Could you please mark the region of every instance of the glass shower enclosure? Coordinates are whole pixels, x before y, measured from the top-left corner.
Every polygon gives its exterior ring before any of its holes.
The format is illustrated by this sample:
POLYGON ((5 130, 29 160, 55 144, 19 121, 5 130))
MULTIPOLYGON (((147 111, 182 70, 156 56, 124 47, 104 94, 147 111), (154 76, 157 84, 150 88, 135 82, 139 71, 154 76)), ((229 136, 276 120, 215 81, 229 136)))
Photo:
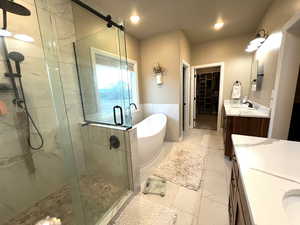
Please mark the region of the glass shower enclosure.
POLYGON ((81 95, 82 104, 84 115, 84 120, 88 123, 95 123, 107 125, 120 126, 130 128, 132 123, 130 108, 130 104, 132 101, 132 81, 130 75, 130 69, 127 62, 125 35, 122 25, 111 26, 107 21, 102 19, 88 6, 83 3, 77 4, 79 0, 72 4, 73 10, 76 38, 76 42, 74 44, 81 95))
POLYGON ((115 23, 109 19, 109 16, 103 17, 99 12, 78 0, 73 0, 72 5, 73 18, 75 29, 75 41, 73 45, 76 63, 80 95, 84 121, 82 124, 81 131, 85 148, 84 153, 86 169, 83 174, 86 177, 102 181, 99 183, 106 185, 99 189, 91 190, 87 193, 80 192, 83 199, 87 197, 88 201, 83 201, 83 208, 86 219, 88 225, 92 225, 98 222, 111 219, 112 212, 116 212, 116 208, 120 207, 129 196, 132 189, 132 174, 130 156, 131 158, 130 145, 129 130, 132 126, 130 104, 132 101, 132 80, 130 76, 132 68, 128 65, 127 60, 125 33, 121 23, 115 23), (88 204, 89 200, 93 202, 92 206, 88 204))
POLYGON ((31 16, 21 17, 10 15, 8 23, 10 29, 17 33, 25 33, 33 37, 36 42, 26 43, 11 37, 0 37, 0 104, 8 110, 0 110, 0 225, 33 225, 47 217, 56 217, 61 219, 63 225, 101 225, 109 222, 132 194, 133 188, 133 171, 131 133, 131 124, 130 103, 132 99, 131 90, 130 65, 127 64, 124 31, 115 26, 108 27, 107 22, 99 18, 96 14, 78 4, 78 0, 56 1, 34 0, 36 1, 19 1, 31 11, 31 16), (30 148, 26 140, 30 134, 34 145, 39 143, 38 134, 27 126, 26 111, 16 106, 10 80, 3 76, 7 71, 3 50, 6 45, 8 52, 17 51, 23 54, 25 58, 21 65, 23 84, 29 110, 44 138, 44 146, 38 150, 30 148))

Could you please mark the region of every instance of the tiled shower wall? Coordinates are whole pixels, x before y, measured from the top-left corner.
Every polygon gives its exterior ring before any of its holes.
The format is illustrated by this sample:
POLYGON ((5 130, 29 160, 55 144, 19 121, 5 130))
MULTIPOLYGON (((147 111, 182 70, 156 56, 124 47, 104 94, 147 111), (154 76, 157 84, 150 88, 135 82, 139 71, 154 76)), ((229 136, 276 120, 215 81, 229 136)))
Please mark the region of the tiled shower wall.
MULTIPOLYGON (((74 151, 78 167, 82 172, 85 168, 79 122, 83 121, 82 116, 79 93, 72 43, 74 39, 74 28, 70 1, 64 0, 17 0, 15 1, 30 9, 32 16, 24 17, 8 14, 8 29, 14 33, 23 33, 29 35, 36 40, 32 43, 28 43, 6 37, 8 51, 20 51, 25 57, 25 61, 21 64, 23 84, 29 108, 34 120, 42 132, 45 142, 43 149, 36 151, 29 149, 26 142, 25 114, 12 104, 13 92, 0 90, 0 99, 8 107, 8 114, 0 116, 0 175, 1 179, 0 188, 1 195, 0 200, 0 223, 20 212, 40 199, 42 199, 65 184, 65 172, 64 157, 60 138, 64 138, 58 133, 58 111, 55 107, 52 94, 60 90, 50 85, 51 80, 48 72, 52 70, 60 70, 60 72, 71 131, 74 151), (57 47, 59 67, 52 66, 51 62, 46 65, 42 39, 39 21, 53 34, 57 42, 49 42, 49 48, 57 47)), ((0 84, 10 84, 8 79, 3 77, 7 70, 5 64, 2 44, 1 43, 0 74, 0 84)), ((36 133, 32 135, 34 145, 40 144, 36 133)))

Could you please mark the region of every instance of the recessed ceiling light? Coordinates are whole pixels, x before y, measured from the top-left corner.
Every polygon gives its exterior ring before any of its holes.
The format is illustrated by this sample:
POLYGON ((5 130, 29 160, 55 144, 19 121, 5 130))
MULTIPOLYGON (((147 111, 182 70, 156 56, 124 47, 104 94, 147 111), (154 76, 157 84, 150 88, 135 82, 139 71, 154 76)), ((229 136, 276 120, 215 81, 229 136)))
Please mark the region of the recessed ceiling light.
POLYGON ((31 37, 27 35, 23 34, 17 34, 13 36, 15 37, 13 38, 15 38, 22 41, 27 42, 34 42, 34 39, 31 37))
POLYGON ((130 17, 130 19, 133 24, 135 24, 139 23, 140 19, 141 18, 137 15, 134 15, 130 17))
POLYGON ((12 36, 12 33, 6 30, 2 29, 0 29, 0 36, 5 37, 7 37, 12 36))
POLYGON ((219 30, 224 26, 224 22, 220 21, 222 22, 217 22, 214 26, 215 30, 219 30))

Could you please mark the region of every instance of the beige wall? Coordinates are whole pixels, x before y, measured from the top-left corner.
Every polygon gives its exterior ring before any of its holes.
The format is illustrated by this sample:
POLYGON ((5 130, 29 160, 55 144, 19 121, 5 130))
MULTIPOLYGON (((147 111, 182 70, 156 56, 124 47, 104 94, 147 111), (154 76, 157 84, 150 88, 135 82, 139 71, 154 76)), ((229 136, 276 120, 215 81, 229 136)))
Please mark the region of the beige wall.
POLYGON ((141 41, 141 59, 142 81, 142 90, 143 94, 142 103, 169 104, 179 104, 179 77, 180 69, 179 65, 180 59, 179 51, 180 51, 179 45, 178 32, 177 31, 168 33, 160 34, 145 40, 141 41), (152 67, 157 63, 161 63, 159 64, 166 70, 163 77, 164 83, 163 85, 159 86, 155 83, 155 78, 153 75, 152 67))
POLYGON ((221 40, 212 41, 192 46, 192 65, 194 66, 219 62, 224 62, 225 71, 224 78, 223 98, 226 99, 230 98, 232 85, 234 81, 238 80, 242 82, 243 88, 243 94, 248 95, 250 79, 252 58, 251 54, 245 52, 245 49, 249 41, 253 38, 253 34, 249 34, 236 37, 229 38, 221 40))
POLYGON ((184 33, 185 32, 180 31, 178 32, 179 38, 180 55, 180 59, 185 61, 186 62, 190 64, 191 62, 191 47, 189 42, 187 38, 184 33))
POLYGON ((180 122, 181 114, 180 110, 181 88, 181 60, 185 60, 188 64, 191 60, 189 42, 182 31, 175 31, 156 35, 150 38, 141 41, 140 45, 141 65, 141 84, 142 88, 141 91, 143 96, 142 99, 144 106, 145 115, 157 112, 163 112, 168 116, 167 135, 167 140, 176 141, 180 138, 180 122), (153 75, 152 68, 158 62, 165 70, 163 78, 163 85, 158 86, 153 75))
POLYGON ((259 27, 265 29, 270 33, 280 29, 293 15, 300 11, 300 0, 275 0, 267 11, 259 27))
MULTIPOLYGON (((298 12, 300 12, 300 0, 275 0, 267 11, 259 27, 264 29, 271 35, 278 32, 287 22, 290 18, 298 12)), ((272 49, 265 51, 262 55, 261 60, 263 64, 264 62, 265 68, 265 75, 263 79, 263 84, 261 90, 253 93, 251 93, 251 99, 259 103, 268 107, 272 107, 272 91, 274 87, 276 75, 276 71, 279 49, 272 49)))

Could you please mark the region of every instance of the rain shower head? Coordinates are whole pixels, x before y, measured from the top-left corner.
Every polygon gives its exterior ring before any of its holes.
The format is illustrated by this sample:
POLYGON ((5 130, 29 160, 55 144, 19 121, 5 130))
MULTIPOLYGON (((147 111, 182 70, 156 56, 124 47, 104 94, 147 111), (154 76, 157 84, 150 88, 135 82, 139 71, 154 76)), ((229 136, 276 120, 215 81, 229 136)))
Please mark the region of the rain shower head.
POLYGON ((24 55, 18 52, 11 52, 8 54, 8 58, 17 63, 19 63, 23 61, 24 61, 25 58, 24 55))
POLYGON ((0 8, 4 11, 19 15, 24 16, 30 16, 31 14, 30 10, 23 6, 19 4, 9 0, 1 0, 0 3, 0 8))

